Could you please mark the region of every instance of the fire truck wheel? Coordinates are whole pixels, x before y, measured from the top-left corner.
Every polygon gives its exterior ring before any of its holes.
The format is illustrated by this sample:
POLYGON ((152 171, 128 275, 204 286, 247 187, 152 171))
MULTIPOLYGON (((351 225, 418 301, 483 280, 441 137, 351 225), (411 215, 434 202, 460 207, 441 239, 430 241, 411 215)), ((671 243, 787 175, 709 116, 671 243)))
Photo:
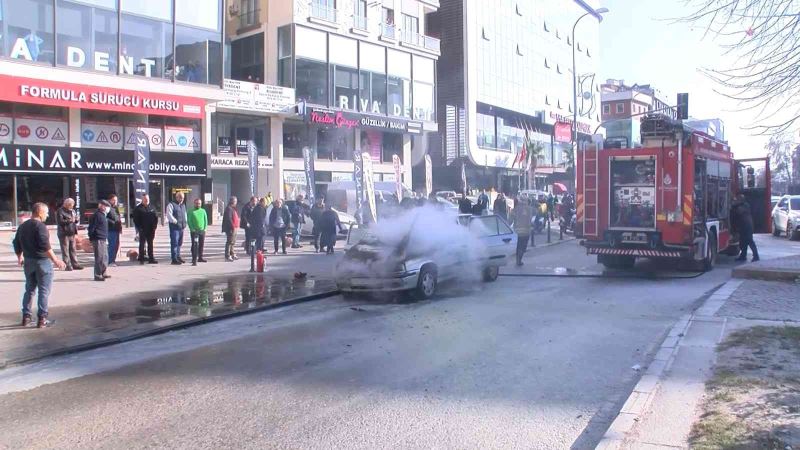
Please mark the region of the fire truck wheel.
POLYGON ((630 269, 634 267, 636 258, 632 256, 610 255, 598 255, 602 258, 598 258, 598 262, 602 264, 609 269, 630 269))
POLYGON ((716 233, 712 232, 709 238, 709 248, 706 256, 703 261, 703 271, 709 271, 713 269, 716 263, 717 258, 718 254, 718 246, 716 233))

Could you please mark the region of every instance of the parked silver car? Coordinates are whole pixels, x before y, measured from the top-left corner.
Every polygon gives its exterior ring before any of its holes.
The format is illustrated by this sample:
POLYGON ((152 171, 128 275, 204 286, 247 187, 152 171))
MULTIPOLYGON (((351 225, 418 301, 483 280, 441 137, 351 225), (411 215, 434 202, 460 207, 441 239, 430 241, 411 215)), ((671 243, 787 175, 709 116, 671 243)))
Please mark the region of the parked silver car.
POLYGON ((800 232, 800 195, 784 195, 778 202, 773 209, 772 214, 772 231, 774 236, 784 235, 790 240, 795 239, 800 232))
POLYGON ((472 238, 468 243, 459 238, 444 240, 435 251, 416 251, 412 240, 419 237, 410 232, 405 236, 400 237, 399 243, 388 244, 366 230, 352 227, 346 244, 348 248, 338 270, 337 277, 338 288, 345 294, 380 292, 411 292, 417 299, 427 299, 434 295, 440 283, 466 276, 473 278, 482 277, 483 281, 491 282, 496 280, 501 266, 507 265, 508 257, 515 252, 518 237, 511 228, 501 217, 494 215, 481 216, 459 215, 452 219, 465 228, 472 238))

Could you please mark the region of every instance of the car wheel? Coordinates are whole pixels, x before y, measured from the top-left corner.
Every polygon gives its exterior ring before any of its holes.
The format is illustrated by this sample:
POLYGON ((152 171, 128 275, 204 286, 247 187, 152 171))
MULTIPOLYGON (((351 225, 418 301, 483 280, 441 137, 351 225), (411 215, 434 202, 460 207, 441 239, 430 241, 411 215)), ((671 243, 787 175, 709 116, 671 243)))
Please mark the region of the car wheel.
POLYGON ((418 279, 417 286, 415 290, 415 296, 421 300, 426 300, 430 298, 435 294, 437 285, 437 272, 435 268, 431 266, 424 266, 420 272, 418 279))
POLYGON ((787 222, 786 230, 786 234, 785 235, 788 240, 793 240, 794 236, 794 226, 791 222, 787 222))
POLYGON ((779 237, 780 235, 780 230, 778 230, 775 219, 774 221, 773 219, 772 228, 772 235, 775 237, 779 237))
POLYGON ((489 266, 484 269, 483 274, 483 282, 492 282, 496 281, 499 275, 499 270, 500 270, 498 266, 489 266))

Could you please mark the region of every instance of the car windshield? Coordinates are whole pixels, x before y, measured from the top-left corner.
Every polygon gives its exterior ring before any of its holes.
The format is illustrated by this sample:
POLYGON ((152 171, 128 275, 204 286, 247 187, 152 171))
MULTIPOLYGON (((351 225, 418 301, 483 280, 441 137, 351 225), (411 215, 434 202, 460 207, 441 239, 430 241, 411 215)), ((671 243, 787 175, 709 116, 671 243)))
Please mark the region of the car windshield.
POLYGON ((800 211, 800 197, 794 197, 790 199, 791 210, 796 211, 800 211))

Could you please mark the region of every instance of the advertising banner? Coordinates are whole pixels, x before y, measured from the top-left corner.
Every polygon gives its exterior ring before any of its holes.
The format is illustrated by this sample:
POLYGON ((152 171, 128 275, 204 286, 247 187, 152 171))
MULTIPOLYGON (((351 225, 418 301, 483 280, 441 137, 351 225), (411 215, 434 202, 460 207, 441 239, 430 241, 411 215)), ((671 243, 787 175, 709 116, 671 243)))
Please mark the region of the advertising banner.
POLYGON ((392 156, 396 187, 396 194, 398 201, 402 201, 403 197, 402 178, 402 168, 400 159, 398 155, 395 154, 392 156))
POLYGON ((164 151, 164 145, 163 134, 161 128, 144 126, 125 126, 125 144, 124 149, 135 150, 137 143, 137 139, 135 135, 136 130, 141 131, 147 136, 151 151, 164 151))
POLYGON ((233 155, 233 150, 231 142, 233 140, 227 136, 218 136, 217 141, 217 155, 233 155))
POLYGON ((557 122, 554 126, 554 137, 556 142, 564 143, 568 143, 572 141, 572 127, 571 123, 561 122, 557 122))
POLYGON ((284 182, 286 184, 290 184, 306 186, 306 182, 305 171, 298 171, 286 170, 283 172, 284 182))
POLYGON ((0 100, 70 108, 80 108, 138 114, 149 114, 196 119, 202 119, 204 111, 204 100, 197 98, 155 93, 86 85, 39 79, 33 79, 7 75, 0 75, 0 100))
POLYGON ((364 171, 362 154, 356 151, 353 154, 354 165, 353 176, 355 187, 356 212, 361 212, 363 218, 363 212, 362 208, 364 196, 364 171))
POLYGON ((254 83, 229 79, 224 79, 224 88, 225 100, 217 103, 217 108, 237 109, 275 114, 276 113, 285 112, 296 105, 295 90, 291 88, 254 83))
POLYGON ((311 204, 315 199, 315 176, 314 155, 311 149, 306 146, 303 150, 304 167, 307 186, 307 198, 311 204))
POLYGON ((257 196, 257 190, 258 182, 257 184, 258 174, 258 152, 256 146, 251 141, 248 147, 248 160, 249 178, 251 194, 253 196, 257 196))
POLYGON ((462 194, 466 197, 468 194, 467 190, 468 190, 466 171, 465 167, 466 163, 465 161, 462 161, 461 172, 461 184, 462 194))
POLYGON ((68 123, 64 121, 38 118, 34 117, 17 117, 14 122, 14 143, 18 144, 37 145, 62 146, 67 145, 68 139, 68 123))
POLYGON ((134 163, 135 167, 133 173, 135 197, 136 205, 140 204, 144 195, 149 194, 150 160, 150 146, 148 136, 144 133, 140 131, 133 134, 136 143, 134 153, 134 163))
POLYGON ((432 163, 430 155, 426 154, 424 158, 425 168, 425 191, 427 197, 432 193, 433 189, 432 184, 432 163))
POLYGON ((383 133, 378 131, 366 130, 361 133, 361 146, 362 150, 368 151, 372 160, 377 161, 381 161, 381 153, 383 145, 383 133))
MULTIPOLYGON (((1 144, 0 149, 0 172, 7 173, 109 175, 131 176, 137 168, 139 157, 135 151, 125 151, 111 152, 102 149, 67 147, 35 146, 8 144, 1 144)), ((188 177, 205 177, 207 173, 207 155, 191 153, 151 152, 149 165, 150 175, 188 177)))
POLYGON ((165 127, 164 132, 164 149, 168 151, 199 151, 201 146, 200 143, 201 138, 199 132, 192 129, 193 128, 177 127, 165 127))
POLYGON ((9 116, 0 115, 0 143, 4 144, 8 144, 12 142, 13 117, 9 116))
POLYGON ((376 198, 372 160, 368 153, 362 153, 363 166, 364 184, 364 189, 368 204, 369 210, 368 220, 377 224, 376 198))
POLYGON ((122 125, 110 123, 105 123, 87 122, 83 121, 81 125, 81 141, 83 146, 95 148, 112 149, 123 149, 123 140, 124 130, 122 125))

